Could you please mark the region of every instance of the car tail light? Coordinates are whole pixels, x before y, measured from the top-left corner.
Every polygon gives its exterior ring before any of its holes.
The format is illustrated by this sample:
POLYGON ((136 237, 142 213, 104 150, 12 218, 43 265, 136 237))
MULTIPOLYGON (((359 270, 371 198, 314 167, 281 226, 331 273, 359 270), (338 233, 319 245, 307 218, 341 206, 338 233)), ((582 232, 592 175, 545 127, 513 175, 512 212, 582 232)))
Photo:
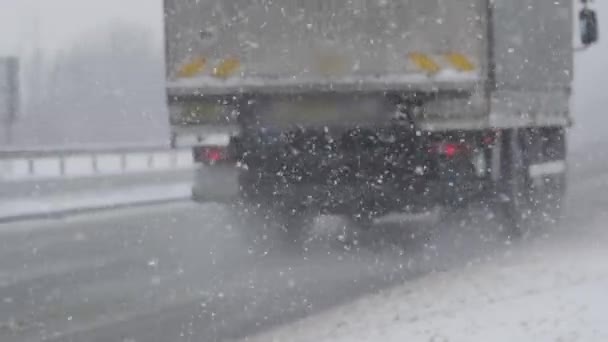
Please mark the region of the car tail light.
POLYGON ((445 144, 444 146, 443 153, 448 157, 453 157, 457 155, 461 150, 461 145, 455 144, 445 144))
POLYGON ((226 147, 210 146, 206 147, 198 147, 194 148, 194 158, 195 162, 200 162, 205 164, 212 165, 228 161, 229 160, 228 151, 226 147))
POLYGON ((443 143, 438 143, 433 145, 429 150, 430 153, 442 155, 447 157, 452 158, 465 153, 469 153, 469 146, 463 143, 441 142, 443 143))

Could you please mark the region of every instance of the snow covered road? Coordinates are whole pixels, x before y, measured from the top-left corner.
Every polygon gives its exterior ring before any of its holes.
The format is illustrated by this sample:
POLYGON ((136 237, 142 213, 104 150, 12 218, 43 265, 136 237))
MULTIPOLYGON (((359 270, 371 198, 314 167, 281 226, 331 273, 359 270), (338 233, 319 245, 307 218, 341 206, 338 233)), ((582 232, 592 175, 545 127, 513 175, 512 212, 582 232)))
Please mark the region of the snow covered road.
POLYGON ((13 182, 0 182, 0 222, 13 222, 19 220, 64 216, 70 214, 132 206, 177 201, 187 201, 191 196, 192 170, 179 170, 174 171, 139 173, 106 176, 64 178, 13 182))
MULTIPOLYGON (((533 243, 525 248, 518 248, 489 262, 432 274, 380 294, 372 296, 252 339, 248 341, 430 341, 468 342, 473 341, 608 341, 608 328, 605 323, 606 311, 608 304, 608 252, 606 248, 608 233, 599 236, 563 241, 542 241, 533 243)), ((597 228, 604 227, 605 217, 597 228)))

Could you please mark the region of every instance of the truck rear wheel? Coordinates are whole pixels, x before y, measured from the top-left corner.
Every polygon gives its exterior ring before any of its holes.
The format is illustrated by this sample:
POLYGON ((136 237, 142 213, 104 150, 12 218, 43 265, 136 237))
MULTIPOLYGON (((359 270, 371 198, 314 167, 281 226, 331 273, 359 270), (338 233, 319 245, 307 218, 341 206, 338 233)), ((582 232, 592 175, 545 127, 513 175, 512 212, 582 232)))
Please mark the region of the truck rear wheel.
POLYGON ((533 129, 528 140, 531 143, 528 149, 529 169, 529 201, 532 207, 537 221, 543 225, 553 225, 559 222, 562 216, 563 200, 565 196, 567 187, 567 179, 566 154, 567 154, 565 133, 563 128, 542 128, 540 129, 533 129))
POLYGON ((542 128, 534 129, 504 131, 502 135, 501 152, 501 173, 500 192, 503 198, 498 202, 507 219, 507 232, 510 237, 520 237, 526 235, 532 228, 554 224, 561 218, 562 202, 566 188, 565 159, 566 151, 565 136, 562 128, 542 128))
POLYGON ((526 232, 529 227, 531 214, 531 210, 528 193, 528 177, 527 170, 529 166, 524 157, 524 150, 520 140, 521 135, 519 130, 509 130, 503 132, 501 144, 501 192, 504 198, 500 198, 500 208, 504 212, 506 220, 506 233, 511 237, 516 237, 521 236, 526 232))

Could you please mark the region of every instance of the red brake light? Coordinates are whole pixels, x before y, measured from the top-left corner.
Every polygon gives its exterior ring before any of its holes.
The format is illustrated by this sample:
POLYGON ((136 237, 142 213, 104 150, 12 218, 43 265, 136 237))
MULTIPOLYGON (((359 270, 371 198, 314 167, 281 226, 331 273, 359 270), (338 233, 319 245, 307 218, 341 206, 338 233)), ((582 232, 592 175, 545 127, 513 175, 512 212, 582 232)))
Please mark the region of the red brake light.
POLYGON ((468 151, 468 147, 466 144, 458 143, 439 143, 432 146, 429 150, 430 153, 434 153, 442 155, 449 158, 452 158, 468 151))
POLYGON ((446 144, 445 146, 444 144, 443 153, 448 157, 453 157, 457 154, 458 154, 460 150, 460 146, 455 144, 446 144))
POLYGON ((200 162, 208 164, 214 164, 222 162, 228 160, 227 149, 224 147, 200 147, 195 149, 194 157, 196 162, 200 162))
POLYGON ((217 162, 223 160, 225 157, 223 151, 217 148, 210 148, 205 150, 205 159, 208 161, 213 162, 217 162))

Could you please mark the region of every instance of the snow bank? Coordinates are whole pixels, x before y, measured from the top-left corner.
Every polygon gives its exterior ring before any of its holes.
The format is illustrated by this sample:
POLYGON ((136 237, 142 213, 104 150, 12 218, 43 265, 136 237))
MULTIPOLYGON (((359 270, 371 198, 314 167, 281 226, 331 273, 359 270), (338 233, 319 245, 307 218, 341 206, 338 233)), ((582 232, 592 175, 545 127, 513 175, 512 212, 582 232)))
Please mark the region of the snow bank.
POLYGON ((121 206, 187 199, 191 193, 191 182, 173 184, 137 186, 105 191, 92 191, 31 198, 13 198, 0 200, 0 221, 14 220, 32 217, 40 217, 71 212, 121 207, 121 206))

